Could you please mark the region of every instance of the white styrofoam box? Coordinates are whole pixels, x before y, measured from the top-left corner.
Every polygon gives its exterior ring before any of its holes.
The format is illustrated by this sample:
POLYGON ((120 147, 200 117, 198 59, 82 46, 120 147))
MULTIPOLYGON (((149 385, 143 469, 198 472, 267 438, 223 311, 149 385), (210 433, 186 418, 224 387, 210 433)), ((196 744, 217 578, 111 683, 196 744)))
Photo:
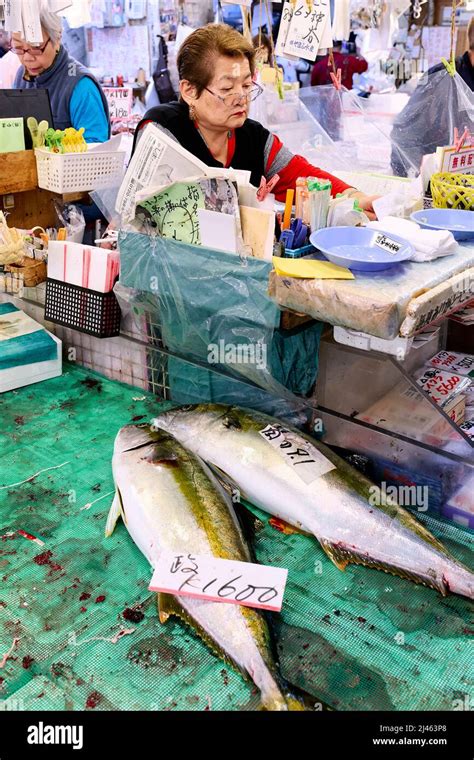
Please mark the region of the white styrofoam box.
POLYGON ((413 338, 408 338, 398 337, 392 340, 387 340, 357 331, 335 326, 334 329, 334 340, 339 343, 368 351, 377 351, 395 356, 400 360, 405 358, 413 344, 413 338))
POLYGON ((376 351, 394 356, 400 361, 405 360, 412 350, 417 349, 425 349, 418 355, 420 357, 425 355, 426 346, 431 345, 436 346, 439 338, 439 328, 431 328, 412 337, 407 338, 399 336, 391 340, 382 339, 371 335, 353 330, 335 326, 334 329, 334 338, 336 342, 364 350, 369 351, 376 351))
POLYGON ((0 371, 0 393, 26 386, 62 375, 62 343, 55 335, 48 333, 57 345, 57 357, 53 360, 32 363, 26 365, 22 365, 0 371))

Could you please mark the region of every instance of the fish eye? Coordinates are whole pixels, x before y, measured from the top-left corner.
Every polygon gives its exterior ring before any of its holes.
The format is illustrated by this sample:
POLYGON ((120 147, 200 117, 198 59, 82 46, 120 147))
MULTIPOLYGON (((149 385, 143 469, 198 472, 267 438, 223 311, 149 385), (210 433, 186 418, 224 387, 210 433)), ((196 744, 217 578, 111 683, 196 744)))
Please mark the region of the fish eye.
POLYGON ((225 428, 232 429, 242 429, 240 422, 236 416, 231 414, 227 414, 224 418, 223 420, 223 424, 225 428))

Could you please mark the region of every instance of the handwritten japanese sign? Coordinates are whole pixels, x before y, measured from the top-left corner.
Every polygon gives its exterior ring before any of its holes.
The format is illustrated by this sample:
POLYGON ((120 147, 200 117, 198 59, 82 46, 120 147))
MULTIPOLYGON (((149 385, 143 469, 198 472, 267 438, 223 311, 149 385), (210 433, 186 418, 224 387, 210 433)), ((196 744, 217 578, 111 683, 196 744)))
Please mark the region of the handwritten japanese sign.
POLYGON ((394 254, 398 253, 402 245, 396 241, 382 233, 377 235, 375 239, 375 245, 388 252, 394 254))
POLYGON ((305 483, 309 484, 336 467, 310 443, 278 424, 269 424, 258 433, 282 456, 286 465, 292 468, 305 483))
POLYGON ((103 90, 107 100, 109 108, 110 117, 112 121, 129 117, 131 113, 132 105, 132 89, 127 87, 119 88, 112 88, 104 87, 103 90))
POLYGON ((210 601, 236 604, 279 612, 282 606, 288 570, 281 568, 223 559, 208 555, 202 555, 186 552, 176 552, 162 551, 157 562, 149 588, 150 591, 167 593, 192 597, 210 601))
POLYGON ((275 47, 275 54, 278 56, 282 56, 286 55, 285 45, 287 40, 291 22, 293 15, 293 4, 287 0, 284 4, 283 7, 279 31, 275 47))
POLYGON ((474 355, 457 352, 441 351, 432 358, 429 362, 432 366, 441 369, 446 369, 452 372, 469 377, 474 379, 474 355))
POLYGON ((444 372, 433 368, 425 371, 417 380, 417 384, 425 390, 436 404, 442 407, 447 405, 448 402, 456 395, 467 389, 471 384, 469 378, 449 372, 444 372))
POLYGON ((290 23, 288 34, 284 47, 286 53, 294 55, 310 60, 315 60, 319 49, 322 45, 323 35, 325 36, 326 25, 330 22, 330 9, 329 0, 315 0, 310 9, 306 0, 297 0, 290 23))

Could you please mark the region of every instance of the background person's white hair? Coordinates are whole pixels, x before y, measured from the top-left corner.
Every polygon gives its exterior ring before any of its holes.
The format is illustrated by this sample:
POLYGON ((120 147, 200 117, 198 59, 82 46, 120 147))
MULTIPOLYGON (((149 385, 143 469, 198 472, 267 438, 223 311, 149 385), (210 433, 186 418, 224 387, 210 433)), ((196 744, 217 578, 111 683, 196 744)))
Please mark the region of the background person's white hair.
POLYGON ((51 39, 54 44, 60 40, 62 35, 62 19, 57 14, 50 11, 48 7, 48 0, 44 0, 41 4, 40 17, 41 24, 46 33, 51 39))

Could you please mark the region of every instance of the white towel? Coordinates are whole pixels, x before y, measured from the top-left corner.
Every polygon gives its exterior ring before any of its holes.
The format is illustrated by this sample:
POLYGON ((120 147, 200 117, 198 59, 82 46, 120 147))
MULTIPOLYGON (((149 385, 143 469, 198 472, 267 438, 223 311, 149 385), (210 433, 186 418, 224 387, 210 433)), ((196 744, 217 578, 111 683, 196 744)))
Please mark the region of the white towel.
POLYGON ((416 222, 391 216, 387 216, 382 219, 374 222, 369 222, 367 226, 384 232, 395 234, 411 243, 415 249, 411 260, 419 263, 433 260, 440 257, 451 255, 456 252, 458 248, 458 244, 451 232, 440 230, 428 230, 422 229, 416 222))

